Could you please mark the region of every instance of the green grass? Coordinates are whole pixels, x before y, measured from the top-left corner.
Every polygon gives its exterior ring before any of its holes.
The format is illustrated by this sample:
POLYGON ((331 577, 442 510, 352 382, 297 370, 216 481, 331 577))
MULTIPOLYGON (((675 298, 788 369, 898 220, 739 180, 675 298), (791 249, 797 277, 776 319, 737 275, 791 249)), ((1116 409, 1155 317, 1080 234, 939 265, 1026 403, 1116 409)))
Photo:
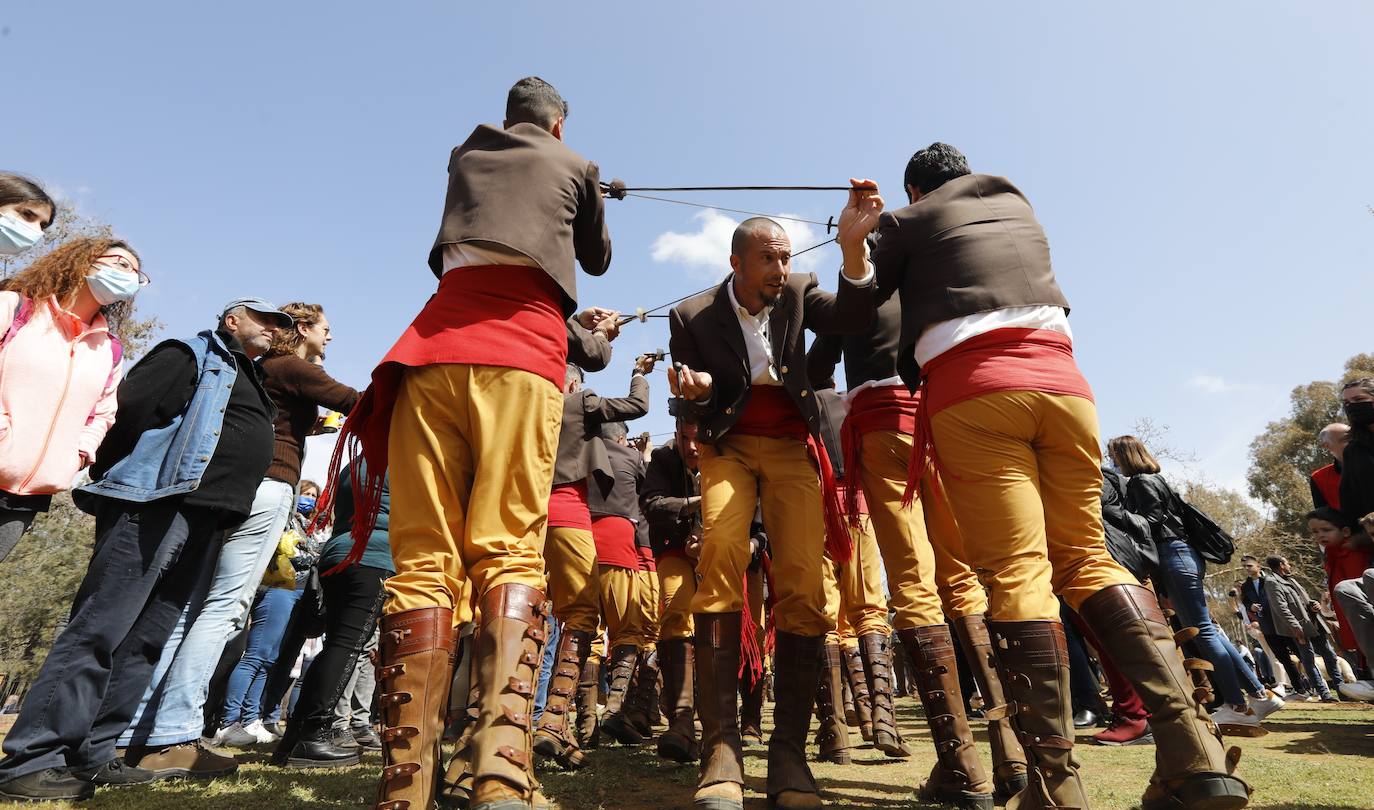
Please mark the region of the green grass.
MULTIPOLYGON (((1252 807, 1262 810, 1364 810, 1374 807, 1374 706, 1359 704, 1294 704, 1269 719, 1270 735, 1255 740, 1229 740, 1245 749, 1239 773, 1256 788, 1252 807)), ((316 772, 288 771, 268 766, 266 751, 241 752, 242 767, 236 776, 211 782, 170 782, 120 789, 101 789, 93 800, 77 805, 50 804, 43 807, 78 807, 93 810, 272 810, 279 808, 354 808, 371 805, 380 758, 370 754, 363 765, 343 770, 316 772)), ((615 746, 590 752, 591 766, 574 774, 540 770, 546 794, 563 810, 673 809, 690 807, 697 768, 658 761, 650 747, 627 749, 615 746)), ((916 701, 898 699, 899 722, 916 756, 905 762, 886 759, 872 749, 857 749, 854 763, 847 766, 813 763, 812 767, 830 808, 918 808, 912 793, 929 769, 934 757, 916 701)), ((1105 810, 1135 806, 1153 768, 1154 747, 1111 748, 1082 744, 1076 750, 1094 807, 1105 810)), ((747 810, 763 810, 764 748, 745 751, 747 810)), ((987 748, 981 725, 975 730, 986 762, 987 748)))

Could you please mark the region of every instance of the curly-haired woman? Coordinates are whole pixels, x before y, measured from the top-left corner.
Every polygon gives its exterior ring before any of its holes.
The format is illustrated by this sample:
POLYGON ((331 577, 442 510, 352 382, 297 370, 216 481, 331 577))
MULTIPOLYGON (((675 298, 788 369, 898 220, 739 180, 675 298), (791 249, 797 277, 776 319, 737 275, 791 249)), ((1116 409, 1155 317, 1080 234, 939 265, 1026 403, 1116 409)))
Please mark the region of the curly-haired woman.
POLYGON ((139 290, 148 283, 137 255, 127 243, 109 238, 80 237, 71 240, 38 259, 16 275, 0 283, 0 561, 7 556, 38 514, 48 509, 52 494, 67 489, 78 472, 93 462, 98 446, 115 418, 117 387, 120 379, 122 348, 117 336, 139 290))
POLYGON ((50 196, 34 182, 21 176, 7 173, 0 173, 0 257, 11 257, 19 255, 39 242, 44 232, 54 221, 56 213, 56 205, 50 196))

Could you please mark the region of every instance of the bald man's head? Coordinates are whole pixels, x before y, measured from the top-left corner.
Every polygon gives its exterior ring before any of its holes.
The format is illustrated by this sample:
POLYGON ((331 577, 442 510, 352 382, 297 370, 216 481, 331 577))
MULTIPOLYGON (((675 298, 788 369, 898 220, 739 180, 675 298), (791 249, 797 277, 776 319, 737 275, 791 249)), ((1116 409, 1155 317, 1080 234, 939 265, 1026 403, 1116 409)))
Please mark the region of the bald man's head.
POLYGON ((1350 427, 1343 423, 1332 423, 1323 428, 1318 434, 1319 444, 1338 460, 1342 457, 1343 451, 1350 438, 1350 427))
POLYGON ((786 239, 786 231, 775 221, 766 217, 752 217, 740 223, 735 230, 732 237, 731 252, 732 256, 744 256, 749 244, 750 239, 756 235, 771 236, 775 234, 780 234, 786 239))

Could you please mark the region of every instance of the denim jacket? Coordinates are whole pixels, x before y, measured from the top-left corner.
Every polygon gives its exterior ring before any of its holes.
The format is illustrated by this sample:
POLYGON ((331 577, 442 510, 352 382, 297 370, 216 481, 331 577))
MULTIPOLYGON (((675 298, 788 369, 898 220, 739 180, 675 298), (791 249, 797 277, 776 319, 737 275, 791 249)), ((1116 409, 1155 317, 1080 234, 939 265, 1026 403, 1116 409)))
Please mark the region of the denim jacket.
POLYGON ((196 490, 217 446, 224 414, 237 377, 237 365, 233 354, 213 330, 205 330, 192 339, 175 339, 190 348, 195 357, 198 383, 187 408, 167 425, 147 431, 140 436, 132 452, 111 467, 103 477, 79 488, 78 493, 100 495, 125 501, 147 502, 174 495, 184 494, 196 490))

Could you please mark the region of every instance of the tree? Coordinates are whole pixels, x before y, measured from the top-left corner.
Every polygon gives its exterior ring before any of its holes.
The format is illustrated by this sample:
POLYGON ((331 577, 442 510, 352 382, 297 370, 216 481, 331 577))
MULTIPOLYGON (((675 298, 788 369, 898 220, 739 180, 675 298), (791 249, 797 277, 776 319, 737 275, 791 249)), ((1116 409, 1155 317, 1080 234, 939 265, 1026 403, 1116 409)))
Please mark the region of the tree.
MULTIPOLYGON (((74 506, 69 493, 54 495, 51 509, 37 518, 31 530, 0 567, 5 586, 0 592, 0 696, 20 690, 36 675, 60 627, 65 626, 71 603, 89 562, 94 542, 94 520, 74 506)), ((110 237, 112 232, 110 225, 75 212, 70 206, 61 206, 42 243, 21 256, 0 260, 0 279, 18 273, 34 260, 72 238, 80 236, 110 237)), ((126 370, 151 343, 163 324, 155 318, 139 318, 131 313, 119 335, 124 345, 126 370)))
MULTIPOLYGON (((1294 388, 1290 397, 1290 414, 1283 419, 1269 423, 1250 445, 1251 464, 1246 477, 1250 495, 1274 511, 1273 521, 1280 530, 1296 534, 1306 534, 1304 516, 1312 507, 1308 477, 1313 470, 1330 463, 1331 459, 1317 443, 1316 434, 1329 423, 1344 421, 1339 396, 1340 384, 1328 381, 1315 381, 1294 388)), ((1374 355, 1359 353, 1345 363, 1342 383, 1359 377, 1374 376, 1374 355)))

